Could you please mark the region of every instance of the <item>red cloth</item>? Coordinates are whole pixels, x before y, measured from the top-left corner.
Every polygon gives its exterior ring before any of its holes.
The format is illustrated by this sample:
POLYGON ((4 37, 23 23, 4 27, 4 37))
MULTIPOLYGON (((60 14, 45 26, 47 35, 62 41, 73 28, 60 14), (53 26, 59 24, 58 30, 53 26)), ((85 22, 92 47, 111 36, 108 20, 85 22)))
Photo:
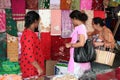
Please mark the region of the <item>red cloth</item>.
POLYGON ((103 0, 93 0, 92 3, 92 10, 103 10, 103 6, 104 8, 103 4, 103 0))
POLYGON ((42 52, 45 58, 45 60, 47 60, 51 59, 51 53, 50 55, 51 51, 51 39, 50 32, 42 32, 41 35, 41 44, 42 52))
POLYGON ((116 75, 116 78, 119 80, 120 80, 120 67, 118 68, 116 68, 115 70, 116 74, 115 72, 116 75))
POLYGON ((105 13, 106 12, 102 11, 95 10, 94 13, 94 17, 99 17, 103 19, 105 19, 105 13))
POLYGON ((68 50, 65 46, 65 44, 71 41, 71 39, 69 38, 62 38, 59 36, 52 36, 51 39, 51 58, 54 60, 69 60, 69 56, 70 58, 69 53, 69 48, 68 50))
POLYGON ((26 77, 34 76, 38 74, 37 71, 37 70, 32 64, 31 66, 31 62, 35 61, 36 60, 41 68, 44 70, 44 58, 40 48, 40 42, 36 34, 30 30, 26 29, 25 29, 22 35, 21 39, 20 43, 21 41, 21 50, 20 61, 20 65, 23 79, 24 78, 28 78, 26 77))
POLYGON ((25 0, 11 0, 12 4, 11 7, 12 5, 12 15, 14 20, 24 20, 25 12, 25 0))
POLYGON ((32 9, 37 10, 38 8, 38 0, 25 0, 26 2, 26 9, 32 9))

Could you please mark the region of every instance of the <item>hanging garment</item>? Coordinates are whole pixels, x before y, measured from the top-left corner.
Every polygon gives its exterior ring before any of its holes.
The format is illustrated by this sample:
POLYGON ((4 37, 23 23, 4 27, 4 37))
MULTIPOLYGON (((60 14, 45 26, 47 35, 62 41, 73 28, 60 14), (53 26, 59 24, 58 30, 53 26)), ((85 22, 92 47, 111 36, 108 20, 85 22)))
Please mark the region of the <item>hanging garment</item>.
POLYGON ((51 58, 51 39, 50 32, 42 32, 41 35, 41 43, 40 41, 42 51, 45 58, 45 60, 50 60, 51 58))
POLYGON ((4 9, 0 9, 0 32, 5 32, 6 30, 6 14, 4 9))
POLYGON ((6 15, 6 19, 12 18, 12 9, 5 9, 6 15))
POLYGON ((80 0, 72 0, 70 9, 73 10, 80 10, 80 0))
POLYGON ((70 12, 70 10, 62 10, 62 36, 61 34, 62 38, 70 38, 70 36, 72 32, 73 29, 71 20, 69 16, 70 12))
POLYGON ((92 8, 92 0, 80 0, 80 10, 91 10, 92 8))
POLYGON ((110 0, 109 2, 109 6, 113 7, 117 7, 119 4, 120 3, 116 2, 116 0, 110 0))
POLYGON ((103 0, 93 0, 92 3, 92 10, 103 10, 104 6, 103 5, 103 0))
POLYGON ((69 53, 69 49, 65 47, 65 44, 69 42, 70 42, 71 39, 69 38, 62 38, 59 36, 52 36, 51 39, 51 59, 54 60, 69 60, 69 56, 70 58, 69 53))
POLYGON ((17 62, 18 60, 18 38, 11 35, 7 34, 7 55, 8 59, 12 62, 17 62))
POLYGON ((38 0, 26 0, 26 9, 32 9, 37 10, 38 8, 38 0))
POLYGON ((70 10, 71 0, 61 0, 60 7, 61 10, 70 10))
POLYGON ((39 14, 41 17, 41 19, 39 27, 39 31, 42 32, 50 32, 50 28, 51 20, 50 22, 51 18, 51 10, 39 10, 39 14))
POLYGON ((50 0, 50 9, 60 9, 60 0, 50 0))
POLYGON ((5 33, 0 33, 0 60, 6 60, 7 58, 7 46, 6 37, 6 33, 4 32, 5 33))
POLYGON ((58 35, 61 35, 61 10, 51 10, 51 35, 56 35, 54 36, 58 35))
POLYGON ((14 20, 23 20, 25 15, 25 0, 11 0, 12 4, 12 16, 14 20))
POLYGON ((86 15, 87 13, 88 19, 85 24, 87 28, 87 32, 91 32, 95 30, 93 28, 92 25, 92 20, 94 17, 94 13, 93 12, 95 11, 91 10, 85 10, 86 15))
POLYGON ((103 19, 105 19, 106 18, 105 13, 104 11, 95 10, 94 13, 94 17, 99 17, 103 19))
POLYGON ((26 28, 24 26, 25 22, 26 21, 17 21, 17 28, 18 32, 24 32, 22 31, 26 28))
POLYGON ((17 28, 16 21, 15 21, 11 18, 12 19, 7 19, 6 25, 8 26, 6 26, 7 28, 6 32, 11 35, 13 36, 17 36, 17 31, 18 33, 17 28))
POLYGON ((50 0, 39 0, 38 5, 40 10, 41 9, 49 9, 50 4, 50 0))
POLYGON ((17 35, 18 33, 18 54, 21 54, 21 46, 20 41, 22 34, 22 32, 18 32, 17 35))
POLYGON ((0 8, 2 9, 6 9, 6 8, 10 9, 11 7, 11 0, 0 0, 0 8))

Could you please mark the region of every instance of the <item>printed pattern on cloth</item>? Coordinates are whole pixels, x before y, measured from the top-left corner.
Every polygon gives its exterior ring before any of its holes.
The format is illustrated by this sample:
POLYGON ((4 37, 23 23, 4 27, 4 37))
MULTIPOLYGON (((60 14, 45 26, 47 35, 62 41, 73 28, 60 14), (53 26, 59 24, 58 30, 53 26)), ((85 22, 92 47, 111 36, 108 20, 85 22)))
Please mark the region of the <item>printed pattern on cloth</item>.
POLYGON ((61 0, 60 7, 61 10, 70 10, 71 2, 71 0, 61 0))
POLYGON ((114 7, 116 7, 120 4, 115 0, 110 0, 109 2, 109 6, 114 7))
POLYGON ((45 60, 47 60, 51 59, 51 37, 50 32, 42 32, 41 35, 41 40, 40 44, 42 51, 43 56, 44 54, 45 60))
POLYGON ((105 19, 106 15, 105 17, 105 12, 103 11, 98 10, 94 10, 94 17, 99 17, 103 19, 105 19))
POLYGON ((10 9, 11 7, 11 0, 0 0, 0 8, 3 9, 10 9))
POLYGON ((103 5, 103 0, 92 0, 92 10, 103 10, 104 6, 103 5))
POLYGON ((9 60, 13 62, 17 62, 18 60, 18 38, 14 36, 7 34, 7 56, 9 60))
POLYGON ((4 9, 0 9, 0 32, 5 32, 6 30, 6 14, 4 9))
POLYGON ((14 20, 24 20, 25 12, 25 0, 11 0, 12 4, 11 6, 12 8, 12 16, 14 20))
POLYGON ((12 16, 12 9, 5 9, 6 15, 6 19, 9 19, 10 18, 11 20, 12 16))
POLYGON ((60 9, 60 0, 50 0, 50 9, 60 9))
POLYGON ((70 9, 73 10, 80 10, 80 0, 72 0, 70 9))
POLYGON ((69 53, 69 49, 65 47, 65 44, 69 42, 70 42, 71 38, 63 38, 59 36, 52 36, 51 39, 51 59, 54 60, 69 60, 69 56, 70 58, 69 53))
POLYGON ((38 5, 40 10, 41 9, 49 9, 50 4, 50 0, 39 0, 38 5))
POLYGON ((17 21, 17 29, 19 32, 23 32, 24 28, 25 29, 24 25, 25 21, 17 21))
POLYGON ((21 46, 20 41, 22 34, 22 32, 18 32, 17 35, 18 33, 18 53, 21 54, 21 46))
POLYGON ((61 35, 61 10, 51 10, 51 35, 61 35))
POLYGON ((26 9, 30 9, 37 10, 38 8, 38 0, 25 0, 26 2, 26 9))
POLYGON ((41 19, 39 27, 39 31, 42 32, 50 32, 50 26, 51 14, 51 10, 39 10, 39 14, 41 17, 41 19))
POLYGON ((86 15, 87 13, 88 19, 85 24, 87 28, 86 27, 87 31, 87 32, 91 32, 95 30, 93 29, 92 24, 92 20, 94 17, 94 11, 92 10, 85 10, 86 15))
POLYGON ((80 10, 91 10, 92 8, 92 0, 80 0, 80 10))
POLYGON ((7 40, 6 42, 7 37, 5 31, 4 33, 0 33, 0 60, 6 60, 7 58, 7 40))
POLYGON ((62 38, 70 38, 70 36, 72 32, 73 29, 71 20, 69 16, 69 15, 71 11, 69 10, 62 10, 62 36, 61 34, 62 38))

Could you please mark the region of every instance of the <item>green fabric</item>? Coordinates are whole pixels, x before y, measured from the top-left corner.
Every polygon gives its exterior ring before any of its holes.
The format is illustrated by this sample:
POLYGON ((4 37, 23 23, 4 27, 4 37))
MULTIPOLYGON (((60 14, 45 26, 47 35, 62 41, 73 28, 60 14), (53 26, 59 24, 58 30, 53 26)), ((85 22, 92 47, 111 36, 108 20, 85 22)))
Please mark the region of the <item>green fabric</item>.
POLYGON ((14 36, 18 37, 16 36, 18 36, 17 33, 18 32, 17 27, 16 21, 12 20, 14 19, 8 18, 6 21, 7 25, 6 23, 7 27, 7 28, 6 32, 11 35, 14 36))
POLYGON ((6 15, 6 19, 11 18, 12 18, 12 10, 10 9, 5 9, 6 15))
POLYGON ((114 7, 116 7, 120 4, 118 2, 111 0, 109 2, 109 6, 114 7))
POLYGON ((4 33, 0 33, 0 62, 2 60, 6 60, 7 58, 7 42, 6 38, 7 38, 5 31, 4 33))
POLYGON ((71 10, 80 10, 80 0, 72 0, 71 5, 70 9, 71 7, 71 10))
POLYGON ((39 5, 38 3, 39 9, 49 9, 50 4, 50 0, 39 0, 39 5))

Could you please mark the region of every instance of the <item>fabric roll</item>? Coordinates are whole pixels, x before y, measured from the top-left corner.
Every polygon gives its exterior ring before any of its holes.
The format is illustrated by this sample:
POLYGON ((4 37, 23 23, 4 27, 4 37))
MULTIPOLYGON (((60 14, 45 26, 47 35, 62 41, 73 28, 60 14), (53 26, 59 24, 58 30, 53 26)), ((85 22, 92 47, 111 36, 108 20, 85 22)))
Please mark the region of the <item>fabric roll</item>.
POLYGON ((101 17, 99 18, 105 19, 106 18, 105 13, 104 11, 96 10, 94 12, 94 17, 101 17))
POLYGON ((50 4, 50 0, 39 0, 38 5, 40 10, 41 9, 49 9, 50 4))
POLYGON ((80 0, 72 0, 70 9, 73 10, 80 10, 80 0))
POLYGON ((56 35, 54 36, 58 35, 61 35, 61 10, 51 10, 51 35, 56 35))
POLYGON ((0 0, 0 8, 3 9, 10 9, 11 7, 11 0, 0 0))
POLYGON ((91 10, 92 8, 92 0, 80 0, 80 10, 91 10))
POLYGON ((60 0, 50 0, 50 9, 60 9, 60 0))
POLYGON ((71 2, 71 0, 61 0, 60 5, 60 9, 63 10, 70 10, 71 2))
POLYGON ((12 16, 14 20, 24 20, 25 12, 25 0, 11 0, 12 4, 11 6, 12 8, 12 16))
POLYGON ((73 29, 71 20, 69 16, 70 12, 70 10, 62 10, 62 35, 61 33, 62 38, 70 38, 70 34, 71 35, 73 29))

